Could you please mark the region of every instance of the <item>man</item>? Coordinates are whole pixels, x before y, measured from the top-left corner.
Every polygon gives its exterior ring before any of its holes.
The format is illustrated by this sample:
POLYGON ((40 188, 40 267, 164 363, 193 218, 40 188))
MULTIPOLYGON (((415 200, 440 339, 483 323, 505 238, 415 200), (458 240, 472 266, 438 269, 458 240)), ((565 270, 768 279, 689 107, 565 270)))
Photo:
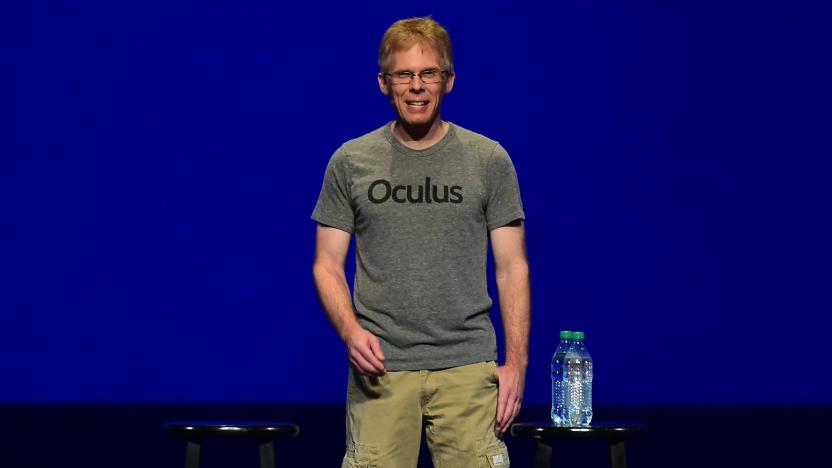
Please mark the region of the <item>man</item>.
POLYGON ((509 466, 508 454, 501 437, 520 410, 527 364, 530 305, 522 206, 514 168, 505 150, 495 142, 440 118, 442 99, 453 88, 455 77, 450 39, 446 30, 431 18, 413 18, 395 22, 384 35, 380 48, 378 84, 398 114, 395 121, 341 146, 331 158, 312 218, 318 221, 314 278, 323 307, 347 347, 350 363, 347 415, 347 451, 342 466, 416 467, 423 426, 434 464, 438 468, 509 466), (492 302, 487 293, 486 262, 489 236, 492 247, 506 347, 505 365, 496 367, 496 336, 488 314, 492 302), (356 234, 356 272, 353 303, 343 269, 351 234, 356 234))

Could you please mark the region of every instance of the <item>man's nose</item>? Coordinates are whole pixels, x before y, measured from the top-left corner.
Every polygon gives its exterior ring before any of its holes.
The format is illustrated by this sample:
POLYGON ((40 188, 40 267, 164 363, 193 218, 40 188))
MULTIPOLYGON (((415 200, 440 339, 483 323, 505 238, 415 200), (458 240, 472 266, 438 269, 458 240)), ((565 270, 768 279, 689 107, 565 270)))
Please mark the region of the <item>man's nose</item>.
POLYGON ((423 88, 424 83, 422 81, 420 76, 418 75, 414 75, 411 81, 410 86, 410 90, 413 92, 420 92, 423 88))

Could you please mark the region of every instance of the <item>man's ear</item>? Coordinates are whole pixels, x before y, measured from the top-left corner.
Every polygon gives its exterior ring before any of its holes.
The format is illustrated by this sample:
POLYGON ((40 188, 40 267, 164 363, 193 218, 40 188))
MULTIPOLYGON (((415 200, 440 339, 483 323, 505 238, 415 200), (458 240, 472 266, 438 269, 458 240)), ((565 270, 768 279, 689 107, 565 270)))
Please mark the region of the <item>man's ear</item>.
POLYGON ((453 74, 449 74, 448 78, 445 83, 444 88, 444 93, 446 94, 450 93, 453 87, 455 79, 455 74, 451 73, 453 74))
POLYGON ((389 90, 388 86, 386 82, 386 79, 383 73, 379 73, 377 76, 378 81, 381 92, 385 95, 389 95, 389 90))

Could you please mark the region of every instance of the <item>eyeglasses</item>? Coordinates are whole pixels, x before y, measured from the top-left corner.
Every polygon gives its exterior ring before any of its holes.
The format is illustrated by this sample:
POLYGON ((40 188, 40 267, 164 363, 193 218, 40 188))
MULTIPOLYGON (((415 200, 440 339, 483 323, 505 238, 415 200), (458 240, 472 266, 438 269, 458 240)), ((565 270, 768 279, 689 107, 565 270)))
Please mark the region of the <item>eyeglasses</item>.
POLYGON ((390 78, 393 84, 410 84, 413 80, 414 76, 418 76, 423 84, 432 84, 440 82, 443 76, 448 73, 447 70, 433 69, 427 69, 429 70, 424 70, 418 73, 414 73, 409 71, 400 71, 389 73, 384 73, 383 75, 390 78))

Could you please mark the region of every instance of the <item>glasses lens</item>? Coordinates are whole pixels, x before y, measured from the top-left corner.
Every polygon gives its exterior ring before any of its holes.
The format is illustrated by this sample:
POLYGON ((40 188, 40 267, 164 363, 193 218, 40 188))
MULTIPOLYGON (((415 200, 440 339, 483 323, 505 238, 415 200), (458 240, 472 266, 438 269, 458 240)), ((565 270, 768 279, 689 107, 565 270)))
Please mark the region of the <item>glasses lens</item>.
POLYGON ((410 83, 413 78, 413 74, 409 72, 397 72, 391 74, 391 78, 394 84, 406 84, 410 83))
POLYGON ((425 83, 435 83, 439 81, 440 74, 438 70, 427 70, 420 73, 421 80, 425 83))

